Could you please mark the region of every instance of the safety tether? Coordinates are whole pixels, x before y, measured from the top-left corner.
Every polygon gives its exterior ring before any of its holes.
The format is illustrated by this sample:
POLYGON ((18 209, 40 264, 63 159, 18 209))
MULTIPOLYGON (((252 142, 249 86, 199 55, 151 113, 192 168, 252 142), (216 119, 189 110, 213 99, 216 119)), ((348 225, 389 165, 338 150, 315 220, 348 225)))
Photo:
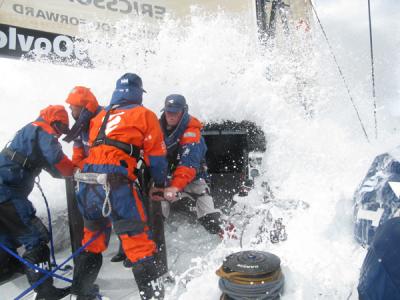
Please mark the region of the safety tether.
MULTIPOLYGON (((52 261, 52 266, 57 266, 57 264, 55 256, 54 244, 52 228, 52 223, 50 210, 48 202, 46 197, 40 184, 40 178, 38 175, 35 179, 35 183, 41 194, 44 200, 46 206, 48 219, 48 227, 50 239, 50 250, 52 261)), ((71 268, 71 266, 67 266, 70 268, 71 268)))

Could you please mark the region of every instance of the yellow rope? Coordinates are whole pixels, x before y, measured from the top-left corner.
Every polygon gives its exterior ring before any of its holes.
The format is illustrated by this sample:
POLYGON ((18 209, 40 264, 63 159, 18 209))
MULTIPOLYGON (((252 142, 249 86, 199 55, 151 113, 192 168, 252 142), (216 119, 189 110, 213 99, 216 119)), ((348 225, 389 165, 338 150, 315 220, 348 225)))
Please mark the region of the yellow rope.
POLYGON ((216 272, 216 274, 220 277, 229 281, 233 283, 246 285, 259 284, 263 284, 269 282, 276 281, 281 278, 282 274, 280 267, 278 270, 267 274, 263 273, 255 274, 256 278, 249 277, 249 276, 240 272, 225 272, 221 266, 216 272))

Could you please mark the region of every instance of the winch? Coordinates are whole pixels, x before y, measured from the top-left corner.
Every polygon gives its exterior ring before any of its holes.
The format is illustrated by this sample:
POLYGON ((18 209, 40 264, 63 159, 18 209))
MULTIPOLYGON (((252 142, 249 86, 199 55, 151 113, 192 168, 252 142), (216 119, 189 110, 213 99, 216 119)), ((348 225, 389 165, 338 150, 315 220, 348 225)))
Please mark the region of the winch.
POLYGON ((230 255, 226 257, 221 267, 215 272, 220 278, 219 283, 219 287, 222 292, 221 300, 272 300, 279 299, 283 291, 284 281, 284 277, 281 270, 279 257, 269 252, 257 251, 242 251, 230 255))

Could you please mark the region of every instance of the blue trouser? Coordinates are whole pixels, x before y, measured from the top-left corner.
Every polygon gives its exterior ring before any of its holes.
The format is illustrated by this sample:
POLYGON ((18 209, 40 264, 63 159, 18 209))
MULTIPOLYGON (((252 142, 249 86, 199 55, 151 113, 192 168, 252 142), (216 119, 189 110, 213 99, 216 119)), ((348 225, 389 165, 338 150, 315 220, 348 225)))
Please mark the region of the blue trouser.
MULTIPOLYGON (((112 212, 109 218, 113 221, 117 221, 121 219, 133 219, 142 222, 146 220, 143 220, 138 206, 132 191, 133 187, 132 184, 122 184, 115 187, 111 187, 110 198, 112 208, 112 212)), ((85 220, 95 220, 104 218, 102 214, 102 209, 105 198, 106 197, 104 188, 100 185, 94 185, 83 183, 79 183, 79 190, 77 194, 78 202, 78 207, 85 220)), ((143 201, 138 193, 141 202, 143 201)))
POLYGON ((16 197, 0 204, 0 242, 9 248, 14 249, 21 245, 24 245, 26 250, 29 250, 43 243, 47 243, 49 240, 49 236, 47 228, 45 227, 40 219, 36 217, 36 211, 31 203, 27 198, 21 197, 16 197))
POLYGON ((87 251, 95 253, 101 253, 107 248, 110 236, 110 227, 112 222, 114 230, 121 238, 124 250, 129 259, 133 262, 137 262, 142 259, 152 257, 156 249, 151 233, 147 224, 147 216, 145 206, 138 190, 132 183, 124 183, 112 185, 109 197, 111 205, 111 214, 107 218, 103 216, 102 210, 106 196, 105 191, 102 185, 85 184, 81 182, 79 185, 79 190, 77 194, 78 202, 78 206, 84 220, 84 237, 83 242, 87 242, 99 230, 106 227, 109 228, 94 242, 88 246, 87 251))
POLYGON ((400 258, 399 254, 400 234, 400 217, 395 217, 382 224, 377 228, 376 233, 369 248, 361 269, 358 290, 360 300, 396 300, 400 299, 400 258))

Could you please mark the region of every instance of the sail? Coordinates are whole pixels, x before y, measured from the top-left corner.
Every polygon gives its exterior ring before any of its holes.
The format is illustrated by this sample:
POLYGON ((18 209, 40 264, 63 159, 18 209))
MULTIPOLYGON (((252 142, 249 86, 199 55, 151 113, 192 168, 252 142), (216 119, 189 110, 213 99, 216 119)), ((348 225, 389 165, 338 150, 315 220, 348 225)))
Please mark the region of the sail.
POLYGON ((190 15, 192 8, 197 7, 205 12, 214 13, 219 10, 229 13, 239 13, 251 18, 253 15, 254 6, 253 1, 233 0, 147 0, 144 2, 140 1, 124 0, 48 0, 44 1, 30 0, 2 0, 0 3, 0 17, 1 23, 41 31, 50 32, 72 36, 79 36, 79 26, 90 23, 97 24, 96 29, 107 32, 112 30, 115 23, 124 19, 141 19, 150 26, 160 22, 167 16, 174 18, 181 18, 190 15))
POLYGON ((143 1, 125 0, 48 0, 44 1, 30 0, 0 0, 0 56, 13 57, 18 58, 32 50, 42 54, 54 54, 58 57, 84 59, 84 55, 73 46, 75 37, 81 37, 81 30, 83 26, 90 26, 90 29, 105 34, 111 34, 115 33, 117 22, 127 20, 132 21, 139 20, 149 32, 157 33, 163 21, 168 18, 175 19, 183 19, 191 14, 193 10, 197 8, 205 14, 214 14, 220 12, 231 14, 237 14, 255 24, 255 8, 254 1, 234 0, 147 0, 143 1))
POLYGON ((238 17, 246 23, 250 24, 251 32, 256 38, 257 26, 265 27, 271 32, 279 31, 287 32, 290 23, 301 23, 308 24, 309 0, 150 0, 139 1, 131 0, 48 0, 44 1, 30 0, 0 0, 0 56, 13 57, 18 58, 32 50, 40 55, 53 55, 62 59, 76 59, 83 60, 87 59, 84 52, 75 46, 75 38, 82 36, 82 28, 89 26, 90 30, 104 34, 114 34, 117 30, 115 25, 121 20, 140 21, 146 31, 157 34, 164 21, 169 18, 177 20, 190 20, 189 16, 196 10, 203 14, 216 14, 220 12, 238 17))

